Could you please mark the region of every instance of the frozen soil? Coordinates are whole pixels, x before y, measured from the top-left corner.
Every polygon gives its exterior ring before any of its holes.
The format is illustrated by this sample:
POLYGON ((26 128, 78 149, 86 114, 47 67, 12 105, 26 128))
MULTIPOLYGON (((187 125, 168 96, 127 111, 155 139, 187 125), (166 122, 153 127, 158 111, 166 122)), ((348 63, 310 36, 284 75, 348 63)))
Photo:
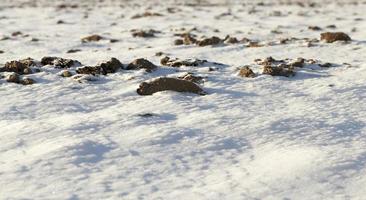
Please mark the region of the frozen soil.
POLYGON ((107 1, 103 3, 37 1, 31 2, 4 1, 0 8, 0 67, 11 61, 32 58, 39 61, 46 56, 77 60, 84 66, 95 66, 115 58, 125 66, 137 59, 145 58, 157 67, 149 72, 143 69, 129 70, 114 68, 104 74, 76 74, 77 67, 58 68, 52 65, 30 67, 38 73, 22 73, 19 77, 33 79, 35 84, 27 85, 17 84, 5 81, 12 72, 0 71, 0 199, 244 199, 364 199, 366 184, 366 39, 366 3, 361 1, 298 3, 289 4, 272 1, 259 4, 249 1, 227 5, 219 4, 204 6, 166 2, 135 1, 131 2, 107 1), (141 97, 136 91, 141 83, 160 77, 179 78, 189 73, 205 79, 198 84, 207 95, 164 91, 141 97), (262 73, 265 66, 257 63, 259 59, 264 60, 269 57, 279 60, 305 58, 327 65, 309 64, 293 67, 296 76, 273 76, 262 73), (191 43, 174 45, 180 34, 190 32, 199 42, 216 36, 221 41, 202 46, 191 43), (173 58, 210 61, 190 66, 180 65, 176 67, 159 63, 166 56, 173 58), (353 40, 329 42, 320 40, 323 32, 343 32, 353 40), (256 76, 242 77, 237 70, 248 65, 256 76), (137 29, 153 33, 154 37, 133 37, 137 29), (98 34, 98 39, 81 39, 98 34), (224 42, 228 35, 234 39, 224 42))

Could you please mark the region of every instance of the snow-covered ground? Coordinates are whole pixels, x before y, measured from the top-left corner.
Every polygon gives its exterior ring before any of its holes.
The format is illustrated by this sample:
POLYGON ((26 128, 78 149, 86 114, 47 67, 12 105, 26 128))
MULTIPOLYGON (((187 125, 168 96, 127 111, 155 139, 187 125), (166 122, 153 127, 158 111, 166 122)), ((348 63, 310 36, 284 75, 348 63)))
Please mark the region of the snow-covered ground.
POLYGON ((9 36, 8 40, 0 41, 0 63, 30 57, 40 60, 44 55, 76 59, 86 65, 94 65, 113 56, 126 64, 137 58, 146 58, 160 67, 153 73, 121 70, 116 73, 97 77, 97 81, 80 83, 70 78, 62 78, 57 74, 60 70, 47 67, 41 68, 41 72, 28 75, 38 83, 26 86, 0 80, 0 199, 232 199, 366 199, 366 27, 366 4, 362 2, 339 4, 318 2, 314 7, 283 4, 257 5, 253 2, 225 5, 197 6, 159 2, 130 1, 119 6, 115 3, 89 4, 76 8, 56 9, 57 3, 34 6, 27 4, 19 8, 15 2, 7 2, 0 10, 0 37, 9 36), (187 29, 196 28, 192 33, 201 36, 231 36, 255 39, 267 44, 289 37, 320 39, 320 33, 327 31, 343 31, 353 39, 350 43, 317 43, 310 48, 303 41, 252 48, 239 44, 200 47, 193 45, 175 46, 174 42, 183 27, 187 29), (209 93, 205 96, 167 91, 148 96, 137 95, 136 90, 141 82, 160 76, 175 77, 190 71, 206 78, 202 88, 209 93), (261 74, 262 67, 253 64, 255 59, 270 57, 280 59, 300 57, 334 63, 332 68, 301 68, 294 78, 274 77, 261 74), (161 66, 157 52, 162 52, 171 57, 204 59, 225 64, 221 66, 186 67, 174 68, 161 66), (151 29, 162 31, 154 38, 133 38, 130 29, 151 29), (80 38, 96 33, 108 39, 119 39, 114 44, 106 40, 81 44, 80 38), (258 77, 244 78, 237 75, 237 67, 251 65, 258 77), (142 13, 147 10, 165 15, 130 19, 133 15, 142 13), (320 26, 324 31, 309 30, 308 26, 320 26), (11 36, 17 30, 28 36, 11 36), (72 48, 82 50, 72 54, 65 53, 72 48), (174 13, 167 12, 167 7, 174 7, 174 13), (329 25, 336 25, 335 29, 325 28, 329 25), (208 71, 209 67, 216 67, 216 71, 208 71), (65 24, 56 24, 61 19, 65 24), (35 37, 40 41, 30 41, 35 37), (143 116, 151 112, 151 117, 143 116))

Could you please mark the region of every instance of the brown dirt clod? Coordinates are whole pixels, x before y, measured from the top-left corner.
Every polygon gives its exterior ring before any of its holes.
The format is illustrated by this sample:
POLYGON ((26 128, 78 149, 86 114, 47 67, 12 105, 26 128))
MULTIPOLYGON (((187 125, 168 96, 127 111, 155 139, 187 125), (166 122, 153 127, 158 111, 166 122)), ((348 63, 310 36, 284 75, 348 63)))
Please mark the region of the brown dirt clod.
POLYGON ((190 81, 173 78, 162 77, 149 82, 142 82, 137 90, 138 95, 151 95, 157 92, 170 90, 168 91, 184 92, 193 93, 201 95, 205 95, 206 93, 196 84, 190 81))
POLYGON ((151 29, 149 30, 137 30, 133 31, 132 36, 135 37, 139 37, 148 38, 155 37, 155 33, 157 33, 159 32, 151 29))
POLYGON ((254 78, 256 76, 254 72, 247 66, 243 66, 245 67, 240 68, 239 72, 239 76, 243 77, 254 78))
POLYGON ((4 67, 0 68, 0 73, 1 71, 8 72, 14 72, 20 74, 31 74, 32 72, 31 66, 37 66, 37 64, 33 59, 29 58, 28 58, 26 59, 25 59, 17 61, 11 61, 6 63, 4 67))
POLYGON ((7 77, 6 78, 7 83, 8 82, 15 83, 19 83, 20 82, 20 78, 18 74, 17 73, 13 73, 11 74, 7 77))
POLYGON ((173 42, 175 43, 173 44, 178 46, 179 45, 183 45, 184 43, 185 42, 181 39, 177 39, 173 42))
POLYGON ((61 72, 61 76, 66 78, 67 77, 71 77, 72 75, 72 73, 70 71, 66 70, 65 70, 61 72))
POLYGON ((102 36, 95 34, 93 35, 87 36, 81 39, 81 40, 83 43, 92 42, 96 42, 102 40, 103 38, 102 36))
POLYGON ((195 59, 191 59, 181 60, 177 58, 173 59, 172 59, 167 56, 163 58, 162 58, 160 62, 162 65, 167 66, 173 67, 190 66, 198 66, 202 65, 207 62, 209 61, 205 60, 195 59))
POLYGON ((81 74, 89 74, 94 75, 101 74, 101 70, 99 66, 82 66, 84 67, 80 67, 76 69, 76 73, 81 74))
POLYGON ((117 59, 113 57, 109 60, 109 61, 101 63, 99 66, 102 71, 102 72, 104 75, 108 73, 114 73, 118 71, 119 69, 123 68, 123 64, 117 59))
POLYGON ((204 82, 203 77, 199 76, 196 76, 191 73, 188 73, 184 75, 177 78, 184 80, 193 82, 198 84, 202 84, 204 82))
POLYGON ((217 45, 223 42, 222 41, 219 37, 218 37, 214 36, 210 38, 206 38, 200 41, 197 42, 198 46, 204 46, 213 45, 217 45))
POLYGON ((261 73, 273 76, 280 76, 291 77, 295 75, 295 73, 294 71, 290 69, 286 69, 282 67, 273 67, 269 65, 266 65, 265 67, 264 65, 263 72, 261 73))
POLYGON ((342 32, 324 32, 326 33, 321 33, 321 40, 325 40, 328 43, 332 43, 336 41, 351 41, 351 38, 346 34, 342 32))
POLYGON ((157 69, 157 66, 146 59, 142 58, 139 58, 130 63, 125 69, 128 70, 145 69, 147 73, 148 72, 151 72, 157 69))
POLYGON ((81 66, 81 63, 79 61, 70 59, 66 59, 58 57, 50 57, 46 56, 48 57, 43 57, 41 60, 41 64, 44 65, 53 65, 57 68, 68 68, 81 66))
POLYGON ((35 83, 35 81, 33 79, 29 78, 22 78, 24 79, 19 82, 23 85, 31 85, 35 83))

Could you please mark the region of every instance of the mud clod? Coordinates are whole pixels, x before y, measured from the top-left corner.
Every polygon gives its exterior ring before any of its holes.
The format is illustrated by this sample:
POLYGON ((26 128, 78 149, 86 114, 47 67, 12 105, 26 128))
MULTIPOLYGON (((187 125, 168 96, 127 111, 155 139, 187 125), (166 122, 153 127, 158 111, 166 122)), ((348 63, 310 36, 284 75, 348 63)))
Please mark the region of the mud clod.
POLYGON ((70 71, 66 70, 65 70, 61 72, 61 76, 66 78, 67 77, 71 77, 72 75, 72 73, 70 71))
POLYGON ((172 59, 166 56, 167 57, 162 58, 160 62, 162 65, 167 66, 173 67, 190 66, 198 66, 202 65, 207 62, 209 61, 205 60, 195 59, 191 59, 181 60, 177 58, 173 59, 172 59))
POLYGON ((342 32, 324 32, 326 33, 321 33, 321 40, 325 40, 328 43, 332 43, 336 41, 351 41, 351 38, 346 34, 342 32))
POLYGON ((102 36, 94 34, 94 35, 87 36, 81 39, 81 40, 83 43, 92 42, 96 42, 102 40, 103 38, 102 36))
POLYGON ((25 85, 31 85, 35 83, 35 81, 33 79, 29 78, 23 78, 20 82, 20 84, 25 85))
POLYGON ((95 75, 93 76, 98 75, 102 73, 101 71, 101 68, 98 66, 82 66, 84 67, 80 67, 76 69, 76 73, 81 74, 86 74, 95 75))
POLYGON ((20 77, 17 73, 14 73, 10 74, 7 78, 6 76, 6 81, 12 83, 19 83, 20 81, 20 77))
POLYGON ((33 66, 37 66, 37 62, 30 58, 26 58, 28 59, 25 59, 17 61, 11 61, 6 63, 4 67, 0 68, 0 73, 1 71, 6 72, 14 72, 18 74, 29 74, 33 73, 31 68, 29 67, 33 66))
POLYGON ((182 37, 183 37, 183 41, 184 45, 188 45, 195 44, 197 43, 197 39, 191 34, 187 33, 188 34, 183 34, 182 37))
POLYGON ((190 81, 173 78, 162 77, 149 82, 142 82, 137 90, 138 95, 151 95, 157 92, 170 90, 168 91, 184 92, 193 93, 201 95, 205 95, 206 93, 196 84, 190 81))
POLYGON ((323 29, 318 26, 309 26, 308 29, 311 30, 316 31, 320 31, 323 29))
POLYGON ((81 63, 79 61, 70 59, 66 59, 58 57, 43 57, 41 60, 41 64, 44 65, 53 65, 57 68, 66 68, 77 67, 81 66, 81 63))
POLYGON ((155 37, 155 33, 157 33, 159 32, 152 29, 149 30, 135 30, 132 32, 132 36, 135 37, 139 37, 148 38, 155 37))
POLYGON ((81 49, 71 49, 66 52, 67 53, 76 53, 82 51, 81 49))
POLYGON ((254 78, 256 76, 254 72, 247 66, 243 66, 245 67, 240 68, 239 72, 239 76, 244 77, 250 78, 254 78))
POLYGON ((204 39, 200 41, 197 43, 199 47, 200 46, 216 45, 217 45, 223 42, 219 37, 213 36, 214 37, 204 39))
POLYGON ((184 43, 185 42, 181 39, 177 39, 174 41, 174 45, 183 45, 184 43))
POLYGON ((102 71, 102 74, 113 73, 117 72, 119 69, 123 68, 123 64, 117 59, 113 57, 109 60, 109 61, 101 63, 99 66, 102 71))
POLYGON ((227 39, 226 37, 224 42, 230 44, 236 44, 240 42, 236 37, 232 37, 228 36, 227 39))
POLYGON ((145 17, 156 17, 163 16, 162 14, 158 13, 149 12, 145 12, 142 14, 137 14, 131 17, 131 19, 137 19, 145 17))
POLYGON ((263 72, 261 73, 273 76, 280 76, 291 77, 295 75, 295 72, 293 70, 278 66, 279 67, 273 67, 269 65, 266 65, 265 67, 264 65, 263 72))
POLYGON ((128 70, 145 69, 147 73, 148 72, 151 72, 157 69, 157 66, 152 63, 149 61, 143 58, 139 58, 130 63, 125 69, 128 70))
POLYGON ((189 81, 199 84, 205 83, 204 82, 204 78, 200 76, 196 76, 191 73, 188 73, 184 75, 177 78, 184 80, 189 81))

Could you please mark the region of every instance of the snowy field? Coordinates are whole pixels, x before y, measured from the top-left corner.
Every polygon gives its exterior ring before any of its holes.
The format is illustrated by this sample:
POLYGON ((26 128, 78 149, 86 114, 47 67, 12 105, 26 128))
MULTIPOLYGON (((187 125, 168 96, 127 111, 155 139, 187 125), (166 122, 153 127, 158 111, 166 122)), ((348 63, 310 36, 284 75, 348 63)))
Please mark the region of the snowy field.
POLYGON ((19 76, 34 80, 35 84, 27 85, 6 82, 11 72, 2 70, 0 76, 0 199, 8 200, 29 199, 200 199, 281 199, 285 200, 310 199, 366 199, 366 2, 358 1, 300 1, 296 3, 289 1, 234 1, 229 4, 215 2, 198 4, 194 2, 184 3, 180 1, 67 1, 4 1, 0 1, 0 68, 10 61, 31 58, 39 61, 47 55, 78 60, 84 66, 94 66, 115 56, 125 67, 136 58, 146 58, 158 67, 154 71, 120 69, 115 73, 90 75, 76 74, 78 68, 73 66, 68 69, 72 77, 62 77, 63 69, 52 65, 32 66, 33 73, 19 76), (205 79, 198 84, 207 95, 169 91, 164 91, 144 96, 137 94, 136 90, 142 82, 159 77, 180 77, 188 72, 205 79), (294 68, 295 76, 273 76, 262 73, 263 65, 257 63, 269 57, 279 60, 303 58, 314 59, 318 63, 331 63, 327 68, 313 63, 294 68), (174 44, 182 37, 178 35, 190 32, 197 40, 214 36, 224 39, 228 34, 240 41, 231 43, 223 40, 214 45, 174 44), (171 67, 160 63, 164 55, 172 58, 209 60, 196 66, 171 67), (329 43, 319 38, 322 32, 344 32, 353 39, 347 42, 339 41, 329 43), (155 30, 154 37, 133 37, 134 29, 155 30), (255 77, 241 77, 238 68, 249 65, 255 77), (81 38, 95 34, 102 36, 100 41, 81 42, 81 38))

